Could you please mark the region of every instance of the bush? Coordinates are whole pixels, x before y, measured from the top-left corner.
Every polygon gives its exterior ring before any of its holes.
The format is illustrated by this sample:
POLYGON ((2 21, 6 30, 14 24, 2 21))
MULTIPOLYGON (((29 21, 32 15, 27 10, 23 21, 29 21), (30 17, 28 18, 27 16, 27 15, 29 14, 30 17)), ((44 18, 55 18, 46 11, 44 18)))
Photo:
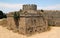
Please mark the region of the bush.
POLYGON ((41 9, 41 12, 43 12, 45 11, 41 9))
POLYGON ((6 14, 4 14, 0 9, 0 19, 5 18, 7 18, 6 14))

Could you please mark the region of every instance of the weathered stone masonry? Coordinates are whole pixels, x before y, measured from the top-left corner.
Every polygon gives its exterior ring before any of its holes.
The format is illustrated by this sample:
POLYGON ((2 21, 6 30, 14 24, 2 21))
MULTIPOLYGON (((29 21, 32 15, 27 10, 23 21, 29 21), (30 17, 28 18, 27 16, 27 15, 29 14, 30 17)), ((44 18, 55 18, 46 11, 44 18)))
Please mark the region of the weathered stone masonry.
POLYGON ((46 19, 43 15, 43 14, 37 11, 36 5, 27 5, 23 5, 23 9, 21 13, 20 12, 21 11, 16 12, 18 14, 19 13, 19 19, 17 20, 13 17, 15 12, 12 14, 8 14, 7 16, 8 26, 7 28, 12 30, 16 32, 20 32, 19 33, 28 35, 29 33, 29 35, 37 32, 42 32, 47 30, 48 28, 48 23, 46 19), (28 8, 25 7, 27 6, 28 8), (16 25, 16 23, 17 23, 17 24, 16 25))

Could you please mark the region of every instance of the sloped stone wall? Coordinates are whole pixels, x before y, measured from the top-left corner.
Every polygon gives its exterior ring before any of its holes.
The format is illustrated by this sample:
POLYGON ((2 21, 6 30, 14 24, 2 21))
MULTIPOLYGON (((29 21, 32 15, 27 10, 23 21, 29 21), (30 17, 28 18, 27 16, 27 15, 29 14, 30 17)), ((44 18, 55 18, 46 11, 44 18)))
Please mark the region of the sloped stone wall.
POLYGON ((17 28, 13 17, 8 17, 7 20, 8 21, 7 24, 7 28, 16 32, 18 29, 17 28))
POLYGON ((49 22, 45 22, 48 20, 43 20, 43 17, 39 17, 33 18, 35 17, 31 18, 26 18, 26 33, 28 34, 32 34, 38 32, 42 32, 47 30, 48 26, 47 23, 49 22))
POLYGON ((48 23, 46 19, 42 19, 44 18, 39 16, 35 17, 36 16, 32 17, 27 17, 23 16, 25 17, 20 17, 20 19, 18 21, 19 24, 16 26, 17 21, 13 19, 15 18, 13 17, 7 17, 7 19, 8 23, 7 21, 8 25, 7 28, 19 33, 24 34, 28 35, 26 34, 32 34, 38 32, 42 32, 47 30, 48 28, 48 23), (18 25, 18 29, 17 27, 18 25))
POLYGON ((20 11, 16 12, 10 14, 10 16, 9 16, 9 14, 7 15, 8 17, 7 17, 7 21, 8 21, 7 23, 8 23, 8 27, 7 28, 13 30, 13 31, 17 31, 18 33, 20 33, 20 34, 26 34, 27 35, 33 34, 37 32, 43 32, 43 31, 46 31, 48 29, 48 23, 47 21, 40 12, 37 11, 37 6, 33 4, 32 5, 23 5, 23 9, 22 12, 20 13, 20 11), (19 19, 13 17, 14 16, 14 13, 15 13, 15 16, 17 16, 16 14, 18 14, 19 15, 19 19), (10 16, 11 16, 11 17, 10 16))

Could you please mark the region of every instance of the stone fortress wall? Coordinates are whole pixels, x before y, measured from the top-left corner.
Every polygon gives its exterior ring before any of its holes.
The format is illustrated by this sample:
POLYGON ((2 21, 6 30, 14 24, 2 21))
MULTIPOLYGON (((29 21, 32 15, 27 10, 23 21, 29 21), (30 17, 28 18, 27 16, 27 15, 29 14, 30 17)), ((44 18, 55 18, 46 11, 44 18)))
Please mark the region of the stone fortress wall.
POLYGON ((51 25, 60 26, 60 11, 54 11, 46 10, 45 12, 45 9, 42 13, 41 10, 37 10, 37 5, 33 4, 25 4, 24 6, 23 4, 23 9, 19 11, 9 13, 8 15, 7 13, 7 21, 8 21, 7 25, 8 23, 7 28, 13 30, 15 32, 19 32, 17 33, 29 35, 37 32, 43 32, 48 30, 48 25, 51 25), (14 13, 19 14, 19 19, 17 21, 14 17, 14 13))
POLYGON ((29 5, 25 4, 27 5, 23 5, 23 10, 37 10, 37 5, 33 4, 27 4, 29 5))
POLYGON ((28 35, 33 34, 37 32, 42 32, 47 31, 48 27, 48 22, 44 16, 43 15, 43 14, 37 11, 37 6, 32 4, 33 5, 28 4, 30 5, 23 5, 23 9, 22 12, 18 11, 18 12, 14 12, 10 14, 7 14, 8 27, 7 28, 12 30, 21 34, 25 34, 28 35), (18 20, 14 19, 13 15, 14 17, 14 13, 18 14, 19 13, 19 19, 18 20))
POLYGON ((49 11, 45 10, 44 12, 44 16, 48 18, 47 21, 48 19, 48 24, 52 26, 52 25, 55 26, 60 26, 60 9, 59 11, 57 10, 51 11, 53 10, 47 10, 49 11))

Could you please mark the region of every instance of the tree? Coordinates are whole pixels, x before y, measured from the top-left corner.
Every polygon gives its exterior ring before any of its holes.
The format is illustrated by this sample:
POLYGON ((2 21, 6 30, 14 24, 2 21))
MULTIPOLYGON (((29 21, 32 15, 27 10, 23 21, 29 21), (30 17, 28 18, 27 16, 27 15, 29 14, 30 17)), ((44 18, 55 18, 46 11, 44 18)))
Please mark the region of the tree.
POLYGON ((43 12, 45 11, 41 9, 41 12, 43 12))
POLYGON ((7 18, 7 17, 5 13, 3 13, 3 18, 7 18))
POLYGON ((3 17, 3 13, 4 12, 0 11, 0 19, 4 18, 3 17))
POLYGON ((0 19, 5 18, 7 18, 6 14, 2 13, 4 12, 0 10, 0 19))

